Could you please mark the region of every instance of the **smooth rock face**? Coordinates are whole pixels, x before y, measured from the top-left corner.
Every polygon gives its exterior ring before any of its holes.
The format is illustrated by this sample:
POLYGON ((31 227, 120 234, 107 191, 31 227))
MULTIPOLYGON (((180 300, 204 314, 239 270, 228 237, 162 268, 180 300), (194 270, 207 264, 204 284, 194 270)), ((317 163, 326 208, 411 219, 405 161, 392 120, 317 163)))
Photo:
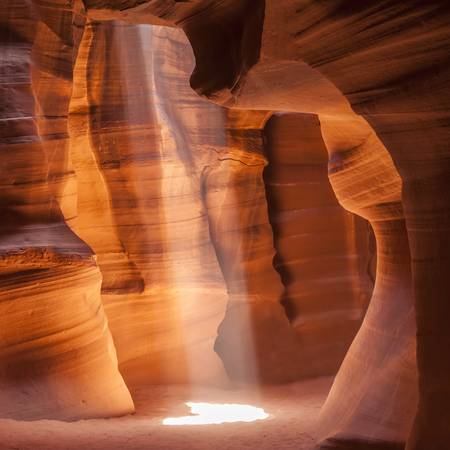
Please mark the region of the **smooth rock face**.
MULTIPOLYGON (((75 68, 74 90, 70 108, 71 157, 78 183, 78 215, 68 223, 94 250, 103 275, 102 296, 117 349, 121 371, 128 383, 166 383, 170 382, 221 383, 226 381, 224 368, 232 381, 287 381, 310 375, 334 373, 361 321, 361 313, 354 318, 347 339, 337 342, 341 350, 332 356, 332 365, 317 354, 314 363, 305 363, 315 351, 308 339, 302 342, 292 328, 280 303, 284 286, 272 264, 275 252, 262 172, 267 162, 263 150, 262 128, 269 115, 266 111, 229 112, 198 97, 189 87, 189 78, 194 62, 187 40, 181 31, 164 27, 136 26, 115 22, 90 24, 86 27, 75 68)), ((335 345, 334 322, 317 331, 327 345, 335 345)), ((353 240, 353 230, 340 229, 338 238, 353 240)), ((321 182, 327 187, 326 168, 323 164, 321 182)), ((336 308, 347 300, 336 299, 336 308)))
POLYGON ((0 336, 0 416, 21 419, 57 418, 68 420, 90 417, 122 415, 133 411, 133 403, 126 387, 117 369, 117 357, 100 299, 101 275, 91 253, 80 251, 80 241, 67 230, 58 233, 57 226, 29 226, 26 232, 16 238, 33 240, 39 234, 44 236, 36 246, 11 250, 2 248, 0 310, 2 321, 0 336))
POLYGON ((1 92, 2 98, 0 144, 2 162, 0 200, 1 215, 0 234, 0 312, 1 316, 0 339, 0 416, 21 419, 56 418, 71 419, 128 414, 134 410, 132 399, 118 370, 117 358, 100 297, 101 275, 91 249, 71 231, 64 221, 62 211, 70 215, 70 208, 59 207, 70 202, 72 173, 67 162, 67 108, 70 97, 71 59, 75 44, 71 25, 74 14, 63 8, 57 22, 47 16, 48 21, 38 21, 39 8, 31 9, 28 2, 16 1, 0 7, 1 29, 1 92))
MULTIPOLYGON (((0 237, 6 280, 16 280, 7 267, 19 272, 35 259, 72 261, 61 241, 76 239, 64 220, 94 249, 104 276, 103 296, 124 372, 129 380, 193 380, 187 373, 203 355, 207 360, 198 373, 216 381, 225 373, 211 347, 219 323, 219 336, 215 345, 229 374, 244 379, 232 348, 248 348, 260 363, 253 364, 269 381, 300 374, 295 356, 302 345, 278 302, 290 294, 288 281, 279 278, 270 260, 284 256, 273 232, 277 208, 261 178, 266 159, 257 132, 268 118, 261 112, 230 113, 202 102, 198 115, 191 113, 199 106, 187 95, 187 74, 193 69, 190 84, 199 93, 224 106, 240 109, 307 113, 320 122, 323 140, 330 156, 329 177, 339 203, 370 221, 377 241, 377 272, 375 288, 366 318, 341 367, 322 414, 323 448, 406 444, 409 450, 443 450, 450 440, 450 357, 444 350, 450 340, 448 255, 450 251, 449 78, 449 1, 385 1, 372 4, 357 1, 267 0, 122 1, 104 0, 29 2, 16 0, 1 6, 2 148, 1 205, 4 222, 0 237), (152 51, 157 38, 138 26, 109 22, 120 18, 130 24, 149 23, 183 28, 197 60, 194 69, 189 61, 179 79, 174 68, 186 61, 186 47, 169 31, 163 31, 164 41, 177 48, 170 61, 152 51), (179 298, 187 311, 182 323, 197 324, 181 337, 179 298), (244 315, 258 318, 251 334, 244 315), (204 294, 206 309, 193 308, 204 294), (99 234, 92 228, 98 210, 99 234), (182 349, 187 341, 195 356, 182 349), (70 126, 66 121, 72 94, 70 126), (197 136, 200 129, 208 131, 206 136, 197 136), (215 295, 205 295, 206 285, 215 295)), ((90 254, 87 244, 78 240, 72 254, 90 254)), ((129 408, 129 400, 113 411, 98 405, 106 416, 129 408)), ((108 378, 119 384, 120 376, 112 366, 108 378)), ((95 284, 83 262, 80 272, 95 284)), ((65 286, 76 296, 77 286, 65 286)), ((116 399, 126 399, 124 388, 116 399)))
POLYGON ((209 236, 208 219, 202 200, 202 173, 207 163, 218 159, 215 151, 225 144, 225 111, 199 98, 189 88, 187 80, 192 69, 192 54, 181 31, 157 27, 129 25, 117 22, 91 24, 86 27, 76 65, 70 120, 74 166, 80 185, 77 218, 71 223, 74 229, 97 253, 99 265, 105 278, 102 288, 103 299, 118 352, 121 371, 129 383, 224 382, 225 374, 222 363, 213 350, 218 327, 224 315, 228 298, 224 281, 209 236))
MULTIPOLYGON (((1 249, 3 316, 10 325, 2 329, 1 356, 2 416, 30 419, 45 417, 68 419, 124 414, 133 410, 132 400, 117 368, 118 364, 127 384, 174 383, 280 382, 335 372, 362 316, 371 282, 329 302, 330 315, 344 308, 352 325, 336 343, 335 321, 324 323, 314 331, 313 339, 289 321, 281 302, 289 288, 274 263, 274 256, 283 251, 272 231, 276 212, 262 174, 268 162, 262 131, 271 112, 227 110, 198 97, 189 87, 189 78, 194 66, 194 56, 182 31, 173 28, 132 25, 121 22, 85 21, 82 5, 75 1, 72 9, 60 1, 44 6, 17 2, 2 15, 5 21, 2 50, 5 107, 2 125, 3 163, 1 249)), ((353 278, 366 271, 368 228, 342 228, 338 218, 327 219, 340 241, 365 243, 360 247, 343 247, 345 261, 356 256, 356 264, 336 263, 353 278)), ((324 158, 318 185, 330 194, 324 158)), ((270 151, 282 151, 282 143, 273 141, 270 151)), ((241 12, 235 16, 236 24, 246 15, 241 12)), ((256 55, 249 50, 249 65, 256 55)), ((309 304, 321 304, 312 296, 309 304)))
POLYGON ((322 138, 318 116, 292 113, 273 115, 265 127, 266 149, 269 162, 264 175, 276 251, 275 266, 285 285, 282 301, 302 344, 301 360, 309 362, 304 371, 311 375, 319 374, 326 370, 335 374, 360 325, 372 292, 375 275, 375 243, 366 221, 344 210, 339 204, 328 180, 328 154, 322 138))
POLYGON ((417 382, 415 350, 416 334, 408 241, 401 201, 401 181, 388 152, 364 120, 358 119, 342 121, 321 117, 322 134, 330 155, 329 166, 329 178, 337 197, 343 206, 369 220, 373 228, 377 244, 377 266, 375 286, 369 308, 362 325, 340 369, 328 398, 321 412, 321 424, 320 431, 322 435, 339 434, 345 441, 348 437, 395 443, 401 442, 410 431, 417 402, 417 382))
MULTIPOLYGON (((266 0, 264 7, 264 20, 260 28, 261 38, 250 41, 259 48, 257 61, 250 68, 246 58, 241 58, 232 80, 215 73, 215 58, 220 59, 223 42, 216 44, 216 52, 210 50, 208 60, 198 64, 192 82, 193 87, 213 100, 234 107, 307 112, 342 121, 354 120, 354 112, 363 115, 366 120, 361 130, 369 123, 377 137, 383 142, 395 165, 403 185, 402 203, 408 240, 409 255, 414 289, 406 288, 414 294, 415 315, 418 339, 417 352, 419 400, 414 428, 409 438, 406 429, 402 439, 408 440, 407 449, 444 449, 449 441, 450 401, 448 383, 450 371, 450 358, 439 350, 449 342, 448 266, 450 211, 448 184, 450 173, 448 161, 449 115, 448 65, 449 31, 448 23, 450 12, 448 2, 390 1, 370 5, 352 0, 327 2, 282 0, 266 0), (201 80, 209 80, 204 88, 201 80)), ((229 27, 228 46, 239 47, 232 31, 234 22, 227 19, 237 2, 216 2, 206 0, 189 4, 169 3, 165 9, 152 2, 147 4, 145 21, 164 20, 183 27, 200 28, 209 19, 198 12, 209 8, 215 21, 221 17, 224 28, 229 27)), ((100 7, 118 15, 118 6, 91 0, 88 4, 91 14, 97 14, 100 7)), ((140 21, 133 12, 133 1, 128 1, 127 18, 140 21)), ((240 21, 246 25, 253 23, 256 8, 240 21)), ((347 135, 346 131, 336 133, 342 140, 347 135)), ((192 38, 193 49, 202 45, 192 38)), ((412 407, 407 413, 411 418, 416 414, 412 407)), ((381 174, 375 181, 383 186, 381 174)), ((240 34, 240 44, 247 42, 240 34)))

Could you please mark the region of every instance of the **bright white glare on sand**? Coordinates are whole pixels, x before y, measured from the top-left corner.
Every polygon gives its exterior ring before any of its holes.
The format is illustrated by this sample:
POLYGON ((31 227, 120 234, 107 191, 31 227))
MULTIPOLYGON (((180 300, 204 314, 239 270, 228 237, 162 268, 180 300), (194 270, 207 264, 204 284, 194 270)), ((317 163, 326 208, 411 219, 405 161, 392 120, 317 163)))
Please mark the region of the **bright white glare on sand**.
POLYGON ((249 422, 266 419, 269 415, 263 409, 249 405, 239 404, 226 404, 204 403, 187 402, 186 405, 190 408, 193 415, 180 417, 168 418, 163 420, 163 425, 191 425, 216 424, 238 422, 249 422))

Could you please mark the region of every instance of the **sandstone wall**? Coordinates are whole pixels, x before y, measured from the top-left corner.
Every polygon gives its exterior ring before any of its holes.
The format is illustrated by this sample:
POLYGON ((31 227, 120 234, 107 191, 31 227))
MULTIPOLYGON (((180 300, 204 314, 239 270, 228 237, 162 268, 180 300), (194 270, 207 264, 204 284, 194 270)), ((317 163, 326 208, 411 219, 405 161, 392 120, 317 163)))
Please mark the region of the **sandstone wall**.
POLYGON ((366 221, 344 210, 338 202, 328 179, 328 154, 322 138, 319 120, 315 115, 285 113, 272 116, 264 130, 266 138, 266 150, 269 163, 264 174, 270 216, 277 253, 274 264, 283 281, 284 289, 282 301, 302 344, 302 359, 306 364, 310 374, 336 373, 360 325, 372 292, 375 275, 375 241, 366 221))
POLYGON ((0 143, 2 159, 0 202, 1 214, 0 237, 1 295, 0 360, 0 415, 20 419, 57 418, 72 419, 126 414, 133 411, 133 402, 117 367, 117 358, 100 297, 101 275, 91 249, 72 232, 63 219, 63 214, 73 214, 73 174, 68 163, 67 109, 70 97, 72 57, 76 51, 77 37, 71 24, 77 21, 76 14, 57 3, 45 6, 45 20, 40 20, 42 8, 20 0, 1 5, 1 94, 2 98, 0 143))
MULTIPOLYGON (((2 196, 6 220, 3 235, 6 258, 23 251, 24 236, 11 254, 9 235, 42 223, 54 238, 71 234, 62 217, 88 241, 92 211, 101 210, 100 226, 107 237, 104 242, 90 242, 105 273, 104 296, 114 328, 129 337, 134 331, 114 316, 128 298, 150 295, 153 269, 164 284, 168 273, 181 274, 166 284, 188 286, 184 257, 174 249, 176 223, 186 218, 182 205, 198 205, 204 215, 194 220, 193 233, 203 237, 207 227, 210 237, 201 258, 188 258, 196 282, 214 283, 216 306, 224 312, 228 293, 237 300, 246 292, 263 319, 286 337, 296 352, 298 342, 277 304, 284 287, 268 263, 277 250, 270 243, 270 219, 262 209, 243 205, 261 201, 264 156, 245 146, 259 139, 250 138, 234 156, 209 153, 197 159, 199 152, 185 151, 185 125, 195 130, 191 113, 183 117, 181 103, 175 111, 162 101, 171 94, 160 85, 156 108, 141 105, 125 120, 125 100, 148 97, 142 73, 119 74, 124 66, 116 63, 121 47, 113 42, 116 34, 130 43, 121 60, 142 61, 139 29, 96 23, 119 18, 132 23, 144 22, 184 28, 197 61, 190 82, 199 93, 220 104, 237 109, 298 112, 318 115, 330 160, 330 179, 338 199, 346 208, 367 218, 372 224, 377 242, 377 281, 367 317, 342 366, 323 413, 323 436, 330 438, 323 448, 347 448, 352 445, 400 445, 407 440, 407 449, 443 449, 448 443, 450 358, 442 350, 448 341, 448 261, 449 244, 448 86, 449 7, 446 1, 426 2, 389 0, 369 5, 351 0, 323 2, 305 0, 150 2, 89 0, 82 2, 22 3, 18 0, 2 10, 2 46, 5 102, 3 127, 5 150, 2 196), (135 176, 151 187, 152 180, 168 180, 165 171, 170 169, 181 182, 186 203, 177 203, 177 185, 154 188, 180 207, 168 214, 176 219, 170 227, 154 226, 154 234, 144 237, 142 216, 161 217, 161 204, 136 191, 135 176), (80 201, 75 202, 75 182, 67 151, 66 115, 74 61, 78 53, 77 70, 90 72, 76 79, 78 92, 72 103, 75 119, 70 128, 76 144, 70 151, 80 174, 80 201), (165 142, 163 155, 142 157, 143 146, 138 144, 138 154, 154 172, 141 170, 129 150, 137 142, 139 133, 148 140, 165 142), (258 233, 232 233, 233 215, 217 215, 216 203, 232 209, 240 228, 252 227, 258 233), (154 236, 163 234, 171 249, 151 252, 154 236), (257 255, 257 265, 245 260, 243 272, 234 268, 237 255, 257 255), (159 114, 168 129, 176 131, 174 136, 153 126, 153 114, 159 114), (207 281, 197 262, 203 258, 214 266, 207 281), (92 49, 103 55, 92 65, 82 63, 92 49), (113 189, 126 193, 127 207, 122 206, 113 189), (80 208, 80 219, 73 216, 76 203, 93 209, 80 208), (84 28, 83 4, 87 8, 88 26, 84 28), (133 132, 120 130, 129 119, 133 132), (89 185, 98 200, 89 200, 89 185), (85 31, 79 53, 80 29, 85 31), (134 202, 133 216, 126 210, 134 202), (348 386, 355 387, 350 400, 348 386), (374 373, 377 383, 366 377, 374 373), (260 273, 264 282, 255 283, 260 273)), ((141 373, 130 365, 150 353, 147 336, 142 347, 129 345, 134 339, 118 344, 119 354, 128 355, 129 373, 141 373)), ((227 323, 235 324, 230 307, 219 331, 226 337, 227 323)), ((182 239, 192 257, 198 244, 196 239, 182 239)), ((197 118, 202 124, 219 117, 209 111, 197 118)), ((161 315, 170 322, 179 309, 170 307, 161 315)), ((223 147, 230 147, 230 132, 220 136, 223 147)), ((90 253, 85 244, 77 240, 77 252, 90 253)), ((233 114, 222 112, 220 130, 233 114)), ((172 336, 164 341, 169 346, 183 339, 172 336)), ((42 240, 31 248, 46 248, 48 241, 42 240)), ((150 74, 147 57, 140 65, 150 74)), ((111 367, 112 378, 119 382, 120 376, 111 367)), ((217 351, 227 348, 217 340, 217 351)), ((170 301, 159 304, 163 311, 170 301)), ((187 361, 181 350, 179 361, 187 361)), ((252 124, 240 128, 257 129, 252 124)), ((34 239, 46 233, 35 232, 34 239)))

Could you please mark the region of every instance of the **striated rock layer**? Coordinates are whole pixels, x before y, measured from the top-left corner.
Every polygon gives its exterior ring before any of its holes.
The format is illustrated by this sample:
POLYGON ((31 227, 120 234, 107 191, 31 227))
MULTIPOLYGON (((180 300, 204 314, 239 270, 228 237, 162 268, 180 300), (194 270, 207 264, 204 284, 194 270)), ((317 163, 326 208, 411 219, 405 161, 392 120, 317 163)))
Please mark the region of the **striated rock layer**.
MULTIPOLYGON (((129 383, 206 382, 223 382, 223 363, 230 378, 236 381, 289 381, 306 375, 331 373, 343 358, 342 351, 334 356, 334 366, 317 354, 313 365, 304 360, 314 349, 308 341, 301 342, 293 330, 279 302, 284 288, 272 262, 275 252, 262 175, 266 162, 261 131, 269 114, 265 112, 231 112, 201 99, 190 90, 188 83, 193 64, 188 42, 181 31, 164 27, 135 26, 117 22, 92 22, 86 27, 76 62, 74 88, 70 110, 71 156, 78 183, 78 215, 68 223, 95 250, 103 276, 102 295, 117 349, 121 371, 129 383)), ((330 346, 335 337, 331 330, 335 324, 327 324, 319 333, 330 346)), ((353 236, 353 230, 340 230, 343 236, 353 236)), ((349 339, 339 344, 343 350, 349 345, 349 339)))
MULTIPOLYGON (((448 166, 449 66, 449 6, 447 1, 426 2, 389 0, 369 5, 351 0, 323 2, 283 0, 256 2, 250 8, 250 2, 201 0, 193 3, 168 2, 164 6, 158 2, 148 2, 136 7, 136 1, 121 2, 122 15, 128 20, 164 21, 185 28, 198 60, 191 81, 193 87, 213 100, 234 107, 305 112, 319 114, 321 119, 333 117, 342 122, 357 120, 353 112, 365 116, 359 131, 363 135, 367 122, 388 151, 403 184, 401 203, 404 212, 413 285, 415 316, 417 328, 418 408, 414 427, 407 444, 408 449, 444 449, 449 440, 448 423, 450 419, 448 377, 450 373, 450 358, 440 350, 449 341, 448 269, 450 204, 447 193, 450 174, 448 166), (223 40, 197 39, 202 30, 207 31, 220 21, 223 40), (224 55, 234 55, 232 70, 218 71, 224 55), (236 10, 245 13, 236 17, 236 10), (261 7, 265 15, 261 21, 261 7)), ((118 4, 89 0, 87 4, 90 14, 100 17, 119 13, 118 4)), ((413 407, 406 412, 410 420, 416 415, 413 407)), ((356 369, 359 363, 356 356, 350 364, 356 369)), ((378 341, 374 337, 369 340, 376 350, 378 341)), ((366 181, 360 188, 364 191, 371 187, 366 181)), ((401 440, 409 439, 405 426, 401 440)), ((384 183, 380 175, 375 181, 380 186, 384 183)), ((344 146, 351 149, 352 136, 344 146)), ((366 373, 376 367, 364 365, 366 373)), ((347 392, 342 391, 342 402, 346 401, 347 392)), ((376 430, 378 418, 370 423, 376 430)), ((351 427, 347 433, 357 433, 357 429, 351 427)), ((335 133, 345 139, 347 132, 335 133)), ((365 396, 366 408, 372 408, 365 396)), ((383 441, 384 432, 376 438, 383 441)), ((364 439, 374 438, 370 433, 364 439)))
MULTIPOLYGON (((285 290, 268 262, 276 251, 269 243, 270 226, 266 211, 249 206, 265 191, 260 176, 265 159, 248 151, 245 172, 242 167, 243 155, 213 157, 213 165, 200 150, 182 152, 189 137, 181 123, 197 118, 202 124, 217 118, 213 113, 180 116, 180 102, 164 102, 175 89, 160 89, 155 101, 126 112, 124 98, 146 98, 143 74, 118 75, 125 65, 115 63, 120 46, 113 42, 116 24, 97 25, 97 21, 124 19, 130 23, 156 23, 183 28, 197 58, 190 85, 211 100, 235 109, 291 111, 318 115, 330 160, 330 180, 340 203, 371 221, 377 242, 377 274, 376 285, 367 316, 341 368, 323 412, 323 437, 330 437, 324 448, 407 446, 408 450, 444 449, 449 441, 450 401, 450 357, 442 350, 449 341, 448 267, 450 216, 449 183, 449 6, 447 1, 388 0, 371 4, 356 1, 268 0, 121 1, 105 0, 29 2, 14 1, 2 6, 2 94, 5 98, 2 118, 5 170, 2 174, 2 206, 15 232, 22 226, 57 224, 70 235, 59 210, 67 220, 73 219, 74 182, 67 156, 66 115, 74 61, 85 7, 89 21, 84 34, 76 69, 88 75, 80 77, 72 109, 77 117, 70 129, 75 143, 70 150, 83 182, 79 205, 91 206, 70 223, 88 241, 95 203, 89 199, 89 186, 96 192, 106 241, 90 243, 99 254, 105 275, 104 298, 110 311, 123 308, 123 299, 151 295, 153 269, 161 286, 184 286, 192 299, 187 272, 197 283, 213 283, 216 301, 207 305, 216 322, 227 303, 225 291, 237 300, 249 297, 252 307, 260 300, 261 317, 289 336, 285 342, 296 342, 276 302, 285 290), (140 171, 135 157, 146 153, 138 135, 166 143, 149 171, 140 171), (135 176, 148 186, 156 179, 170 183, 157 183, 158 199, 171 198, 164 214, 171 226, 158 227, 163 209, 155 198, 133 193, 135 176), (204 238, 206 229, 210 235, 201 258, 195 256, 199 244, 192 236, 204 238), (235 222, 259 233, 228 234, 235 222), (151 114, 159 115, 160 130, 153 136, 151 114), (184 219, 193 223, 193 234, 177 228, 184 219), (217 203, 233 211, 234 217, 217 213, 217 203), (83 64, 92 49, 105 55, 83 64), (207 279, 199 261, 213 262, 207 279), (121 121, 134 129, 134 133, 116 130, 121 121), (127 192, 125 208, 113 191, 127 192), (170 250, 161 251, 161 242, 170 242, 170 250), (163 240, 151 240, 159 233, 167 233, 163 240), (255 255, 238 262, 236 255, 255 255), (156 222, 145 223, 149 211, 156 222), (155 232, 145 237, 148 224, 155 232), (178 248, 188 248, 189 259, 178 248), (201 214, 189 216, 197 206, 201 214), (234 182, 242 187, 227 190, 234 182), (126 208, 136 205, 131 216, 126 208)), ((139 58, 156 87, 158 78, 139 54, 139 27, 122 36, 128 53, 122 56, 132 65, 139 58)), ((165 303, 151 302, 169 323, 180 312, 176 306, 166 308, 181 291, 175 288, 165 303)), ((183 339, 161 330, 154 322, 161 348, 176 350, 183 339)), ((186 339, 213 342, 212 323, 186 339)), ((152 354, 146 339, 127 362, 152 354)), ((234 309, 229 308, 219 331, 226 343, 226 329, 234 309)), ((180 350, 177 361, 185 361, 180 376, 184 380, 190 358, 180 350)), ((124 356, 137 340, 132 338, 117 345, 124 356)), ((228 367, 225 345, 218 336, 217 349, 228 367)), ((131 337, 129 325, 117 319, 115 327, 131 337)), ((260 333, 273 345, 280 334, 260 333)), ((214 367, 214 353, 208 350, 206 367, 214 367)), ((229 134, 213 135, 229 147, 229 134)), ((1 236, 7 249, 9 227, 1 236)), ((222 112, 222 130, 230 116, 222 112)), ((292 360, 290 349, 281 360, 292 360)))
POLYGON ((387 151, 368 125, 361 119, 345 120, 321 118, 322 133, 330 155, 329 168, 330 181, 339 200, 347 209, 359 214, 369 220, 373 228, 377 242, 377 266, 375 286, 371 302, 363 323, 340 369, 328 398, 321 412, 321 433, 328 435, 332 433, 354 438, 400 443, 410 431, 417 400, 417 382, 415 352, 415 326, 408 240, 401 201, 401 180, 387 151))
POLYGON ((103 299, 118 352, 121 370, 129 383, 222 382, 225 374, 221 361, 213 350, 218 327, 223 317, 228 299, 225 285, 209 236, 208 221, 201 195, 202 167, 217 155, 212 149, 224 145, 224 112, 219 108, 197 99, 185 81, 192 68, 190 58, 183 58, 179 52, 189 50, 180 31, 110 22, 90 24, 86 27, 76 65, 74 92, 71 104, 70 126, 72 139, 71 154, 79 184, 78 215, 71 225, 79 236, 93 247, 105 279, 102 289, 103 299))
MULTIPOLYGON (((114 21, 85 20, 82 4, 58 2, 25 4, 18 2, 5 15, 4 51, 5 89, 4 143, 2 202, 5 220, 1 237, 4 318, 13 313, 20 325, 3 329, 2 378, 4 415, 24 418, 57 417, 65 419, 122 414, 133 410, 132 402, 119 372, 109 329, 113 335, 120 370, 128 384, 189 382, 195 384, 234 381, 284 381, 331 372, 342 358, 342 350, 333 355, 333 363, 315 351, 315 343, 294 330, 280 302, 286 288, 274 265, 274 256, 281 251, 273 235, 271 197, 268 208, 263 172, 267 164, 262 129, 271 113, 260 111, 232 112, 199 98, 187 84, 195 62, 184 33, 173 28, 141 26, 114 21), (27 382, 34 388, 22 391, 27 382), (306 360, 314 353, 314 364, 306 360)), ((327 349, 336 338, 333 321, 316 330, 316 336, 327 349)), ((355 229, 339 229, 344 241, 353 241, 355 229)), ((331 307, 333 311, 354 300, 341 297, 331 307)), ((232 18, 238 27, 248 5, 232 18)), ((357 266, 349 268, 349 278, 367 267, 357 266)), ((358 290, 348 294, 363 308, 358 290)), ((338 342, 341 349, 349 345, 349 338, 338 342)), ((320 184, 328 190, 328 181, 322 177, 320 184)), ((243 35, 254 31, 243 26, 243 35)), ((256 58, 251 50, 249 64, 256 58)), ((195 25, 188 34, 197 34, 195 25)))
POLYGON ((101 275, 91 253, 69 230, 57 230, 57 226, 36 226, 28 226, 25 233, 14 235, 1 250, 0 310, 3 322, 0 334, 0 358, 1 416, 19 419, 56 418, 69 420, 90 417, 122 415, 133 411, 133 403, 126 387, 117 369, 117 359, 100 298, 101 275), (28 241, 31 247, 18 246, 12 249, 11 241, 15 239, 28 241), (33 242, 37 235, 43 236, 37 240, 33 242))
POLYGON ((0 228, 0 309, 1 313, 0 346, 0 415, 19 419, 56 418, 72 419, 126 414, 133 411, 133 403, 117 367, 117 359, 100 297, 101 276, 91 249, 73 233, 63 220, 63 214, 71 215, 70 207, 60 209, 59 202, 69 204, 72 173, 67 162, 67 109, 70 96, 71 60, 76 44, 76 37, 71 25, 77 16, 65 8, 50 8, 62 19, 56 22, 46 14, 46 20, 40 20, 40 7, 32 8, 29 2, 14 1, 0 7, 1 28, 0 41, 2 63, 0 73, 2 108, 0 112, 0 144, 2 166, 0 188, 1 223, 0 228))
POLYGON ((321 374, 325 370, 335 374, 360 325, 373 289, 375 249, 373 239, 366 221, 344 210, 338 203, 327 176, 328 153, 322 139, 318 117, 313 115, 286 113, 272 116, 264 130, 269 164, 264 173, 271 221, 277 255, 274 264, 284 283, 283 303, 302 343, 301 359, 308 362, 305 369, 310 375, 321 374))

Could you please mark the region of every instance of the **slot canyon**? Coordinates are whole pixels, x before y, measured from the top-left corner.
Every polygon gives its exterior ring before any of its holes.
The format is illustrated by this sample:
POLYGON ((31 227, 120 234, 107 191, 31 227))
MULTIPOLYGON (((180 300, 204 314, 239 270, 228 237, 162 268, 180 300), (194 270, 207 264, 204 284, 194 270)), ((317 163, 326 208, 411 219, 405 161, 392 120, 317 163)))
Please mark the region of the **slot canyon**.
POLYGON ((0 450, 244 450, 450 450, 450 2, 446 0, 5 0, 0 5, 0 450))

